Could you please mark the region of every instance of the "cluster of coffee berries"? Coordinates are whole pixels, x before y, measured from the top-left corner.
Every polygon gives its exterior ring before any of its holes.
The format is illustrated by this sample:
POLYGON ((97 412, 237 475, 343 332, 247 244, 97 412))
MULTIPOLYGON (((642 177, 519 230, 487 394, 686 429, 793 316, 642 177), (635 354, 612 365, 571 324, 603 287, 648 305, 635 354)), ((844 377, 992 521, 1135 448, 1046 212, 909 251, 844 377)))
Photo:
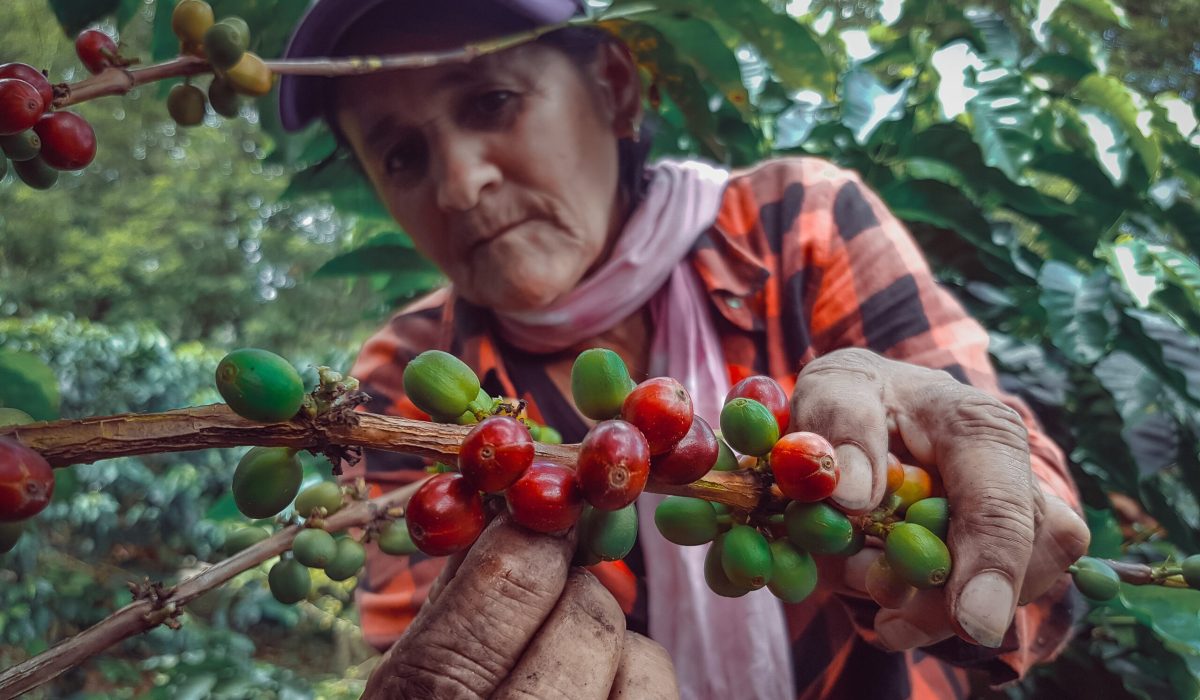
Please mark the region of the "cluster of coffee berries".
POLYGON ((53 110, 54 89, 45 75, 31 66, 21 63, 0 64, 0 151, 0 178, 6 174, 10 162, 18 178, 34 189, 47 189, 56 184, 60 171, 80 170, 92 162, 96 153, 96 140, 94 131, 88 122, 80 116, 70 112, 53 110))
POLYGON ((172 28, 180 43, 180 53, 206 59, 213 69, 214 75, 206 93, 188 81, 175 85, 167 97, 168 112, 176 123, 185 127, 199 125, 204 119, 206 102, 221 116, 229 118, 238 116, 240 96, 263 96, 270 91, 273 81, 273 73, 258 55, 249 50, 251 35, 249 25, 241 17, 229 16, 216 21, 212 7, 202 0, 183 0, 175 7, 172 17, 172 28))
MULTIPOLYGON (((54 491, 55 481, 52 467, 40 454, 14 439, 0 438, 0 553, 8 552, 15 546, 28 520, 42 511, 49 503, 54 491)), ((34 419, 26 413, 17 409, 0 407, 0 427, 33 423, 34 419)))
POLYGON ((448 353, 432 350, 415 357, 404 369, 403 382, 407 397, 435 421, 474 426, 461 443, 456 470, 445 471, 432 477, 411 497, 403 520, 414 545, 425 553, 436 556, 448 555, 469 547, 481 533, 486 521, 485 499, 503 498, 520 523, 544 533, 566 529, 575 523, 582 507, 574 472, 558 465, 534 461, 534 439, 531 428, 536 428, 520 415, 520 410, 487 395, 474 372, 465 363, 448 353))
MULTIPOLYGON (((690 484, 712 471, 749 472, 783 497, 757 509, 739 509, 700 498, 669 496, 655 510, 655 524, 665 539, 681 546, 709 545, 705 560, 705 582, 718 595, 736 597, 765 586, 785 602, 801 602, 818 582, 815 556, 848 556, 861 551, 871 537, 884 552, 866 570, 866 592, 883 608, 899 608, 920 590, 944 585, 953 566, 947 545, 950 507, 935 476, 888 453, 886 499, 879 507, 866 515, 848 516, 829 501, 841 474, 831 443, 812 432, 789 432, 790 403, 784 389, 770 377, 752 376, 734 385, 724 400, 717 432, 693 412, 691 398, 679 382, 662 376, 635 384, 618 354, 595 348, 578 355, 571 374, 571 396, 582 414, 597 421, 580 444, 576 470, 535 458, 535 442, 560 443, 562 438, 551 428, 535 424, 523 415, 523 407, 487 395, 474 372, 458 358, 438 350, 421 353, 404 368, 403 381, 407 398, 436 422, 473 426, 461 444, 456 465, 440 465, 410 500, 403 516, 369 532, 386 554, 446 556, 469 548, 484 529, 488 513, 506 508, 515 522, 538 532, 557 533, 576 526, 579 535, 575 563, 583 566, 626 557, 639 533, 634 502, 652 478, 663 484, 690 484)), ((257 422, 290 420, 307 402, 298 373, 282 358, 263 350, 243 349, 228 354, 217 368, 217 387, 235 412, 257 422)), ((253 518, 273 517, 295 499, 303 475, 294 449, 257 447, 246 453, 235 472, 233 491, 239 510, 253 518)), ((1117 595, 1121 581, 1110 565, 1086 556, 1070 568, 1079 591, 1101 602, 1117 595)), ((322 534, 305 534, 284 570, 315 566, 330 549, 322 534)), ((1155 578, 1200 588, 1199 554, 1178 565, 1154 566, 1155 578)), ((296 507, 309 517, 323 515, 304 503, 301 493, 296 507)), ((278 575, 298 590, 300 574, 278 575)), ((337 485, 324 484, 339 501, 337 485)))
MULTIPOLYGON (((268 586, 273 596, 281 603, 292 604, 307 598, 312 586, 310 569, 321 569, 330 580, 342 581, 358 574, 365 563, 365 547, 352 537, 336 537, 324 528, 324 519, 340 510, 344 502, 342 489, 335 483, 325 480, 298 492, 300 470, 293 453, 285 448, 252 448, 239 463, 234 479, 235 501, 243 514, 255 519, 275 516, 294 500, 296 514, 303 519, 304 528, 294 538, 290 551, 284 553, 268 572, 268 586), (252 492, 246 484, 254 484, 252 492)), ((225 553, 232 555, 273 535, 269 528, 258 525, 243 526, 228 534, 224 545, 225 553)))
POLYGON ((753 376, 736 383, 726 397, 720 420, 719 448, 742 454, 739 460, 720 460, 713 469, 753 471, 777 486, 786 503, 781 512, 737 510, 704 499, 670 496, 655 511, 655 524, 666 539, 682 546, 710 545, 705 558, 705 579, 716 594, 734 598, 765 586, 786 603, 804 600, 817 585, 817 569, 813 555, 849 556, 863 549, 869 534, 883 540, 884 553, 871 568, 868 591, 880 606, 899 607, 919 589, 942 585, 950 573, 950 554, 944 542, 949 524, 945 498, 931 498, 932 481, 927 471, 889 456, 888 500, 867 517, 851 518, 827 501, 838 484, 840 473, 832 445, 820 435, 809 432, 787 432, 790 419, 789 399, 781 386, 769 377, 753 376))

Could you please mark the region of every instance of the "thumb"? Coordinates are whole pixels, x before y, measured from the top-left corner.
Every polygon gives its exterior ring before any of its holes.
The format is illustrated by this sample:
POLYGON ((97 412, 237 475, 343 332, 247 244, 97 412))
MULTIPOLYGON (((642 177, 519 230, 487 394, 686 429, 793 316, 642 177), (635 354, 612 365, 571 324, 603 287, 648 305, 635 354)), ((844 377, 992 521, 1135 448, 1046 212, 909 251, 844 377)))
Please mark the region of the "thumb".
POLYGON ((1032 552, 1036 525, 1042 511, 1041 492, 1033 485, 1027 453, 1019 449, 1002 450, 979 442, 954 450, 940 468, 952 514, 948 543, 953 559, 953 568, 946 588, 948 608, 960 634, 982 645, 995 648, 1000 645, 1013 617, 1032 552))

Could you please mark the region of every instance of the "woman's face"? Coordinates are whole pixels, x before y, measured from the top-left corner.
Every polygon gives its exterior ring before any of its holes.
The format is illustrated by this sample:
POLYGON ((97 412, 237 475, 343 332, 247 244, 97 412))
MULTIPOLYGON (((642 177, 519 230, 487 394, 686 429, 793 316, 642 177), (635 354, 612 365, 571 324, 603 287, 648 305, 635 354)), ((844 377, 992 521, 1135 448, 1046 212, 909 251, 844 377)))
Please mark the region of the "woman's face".
POLYGON ((473 303, 499 310, 539 309, 570 291, 602 256, 618 225, 618 99, 606 91, 611 69, 579 69, 563 54, 546 46, 528 45, 484 57, 469 64, 384 72, 338 80, 338 121, 383 202, 420 250, 450 278, 459 294, 473 303))

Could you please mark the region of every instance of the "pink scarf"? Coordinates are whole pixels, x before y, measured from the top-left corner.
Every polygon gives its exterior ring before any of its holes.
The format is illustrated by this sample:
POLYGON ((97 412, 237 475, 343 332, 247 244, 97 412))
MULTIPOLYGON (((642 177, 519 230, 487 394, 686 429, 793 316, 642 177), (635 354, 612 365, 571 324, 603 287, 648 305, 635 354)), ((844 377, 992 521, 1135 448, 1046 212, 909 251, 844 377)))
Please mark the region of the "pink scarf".
MULTIPOLYGON (((726 366, 701 283, 687 257, 698 236, 715 222, 729 173, 697 161, 661 162, 655 165, 649 191, 626 225, 609 261, 567 295, 542 310, 498 315, 502 333, 509 342, 531 352, 554 352, 606 331, 649 303, 655 328, 650 357, 650 376, 671 376, 681 382, 692 395, 695 411, 715 427, 729 384, 726 366)), ((709 591, 702 571, 706 546, 682 547, 664 540, 653 521, 654 509, 664 497, 646 493, 638 498, 640 538, 647 570, 651 637, 666 648, 674 663, 683 699, 688 700, 721 697, 750 697, 767 700, 794 698, 788 635, 780 602, 765 588, 739 598, 723 598, 709 591)))

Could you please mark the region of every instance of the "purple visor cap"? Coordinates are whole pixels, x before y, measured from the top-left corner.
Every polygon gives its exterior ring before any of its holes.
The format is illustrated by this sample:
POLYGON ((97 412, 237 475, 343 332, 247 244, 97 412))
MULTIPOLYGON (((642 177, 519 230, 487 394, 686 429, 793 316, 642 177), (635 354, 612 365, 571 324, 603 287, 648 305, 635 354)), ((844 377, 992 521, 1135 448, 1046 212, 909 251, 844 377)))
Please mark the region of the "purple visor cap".
MULTIPOLYGON (((334 50, 343 34, 368 12, 386 3, 396 3, 398 12, 403 12, 403 5, 412 2, 425 2, 429 0, 315 0, 294 30, 284 53, 284 59, 315 58, 327 56, 334 50)), ((279 93, 279 106, 282 127, 288 131, 298 131, 323 114, 322 104, 328 79, 314 76, 283 75, 280 80, 279 93)), ((582 12, 581 0, 481 0, 486 3, 512 11, 515 15, 529 19, 536 26, 561 23, 582 12)), ((444 3, 449 17, 460 16, 463 10, 460 2, 436 0, 444 3)))

